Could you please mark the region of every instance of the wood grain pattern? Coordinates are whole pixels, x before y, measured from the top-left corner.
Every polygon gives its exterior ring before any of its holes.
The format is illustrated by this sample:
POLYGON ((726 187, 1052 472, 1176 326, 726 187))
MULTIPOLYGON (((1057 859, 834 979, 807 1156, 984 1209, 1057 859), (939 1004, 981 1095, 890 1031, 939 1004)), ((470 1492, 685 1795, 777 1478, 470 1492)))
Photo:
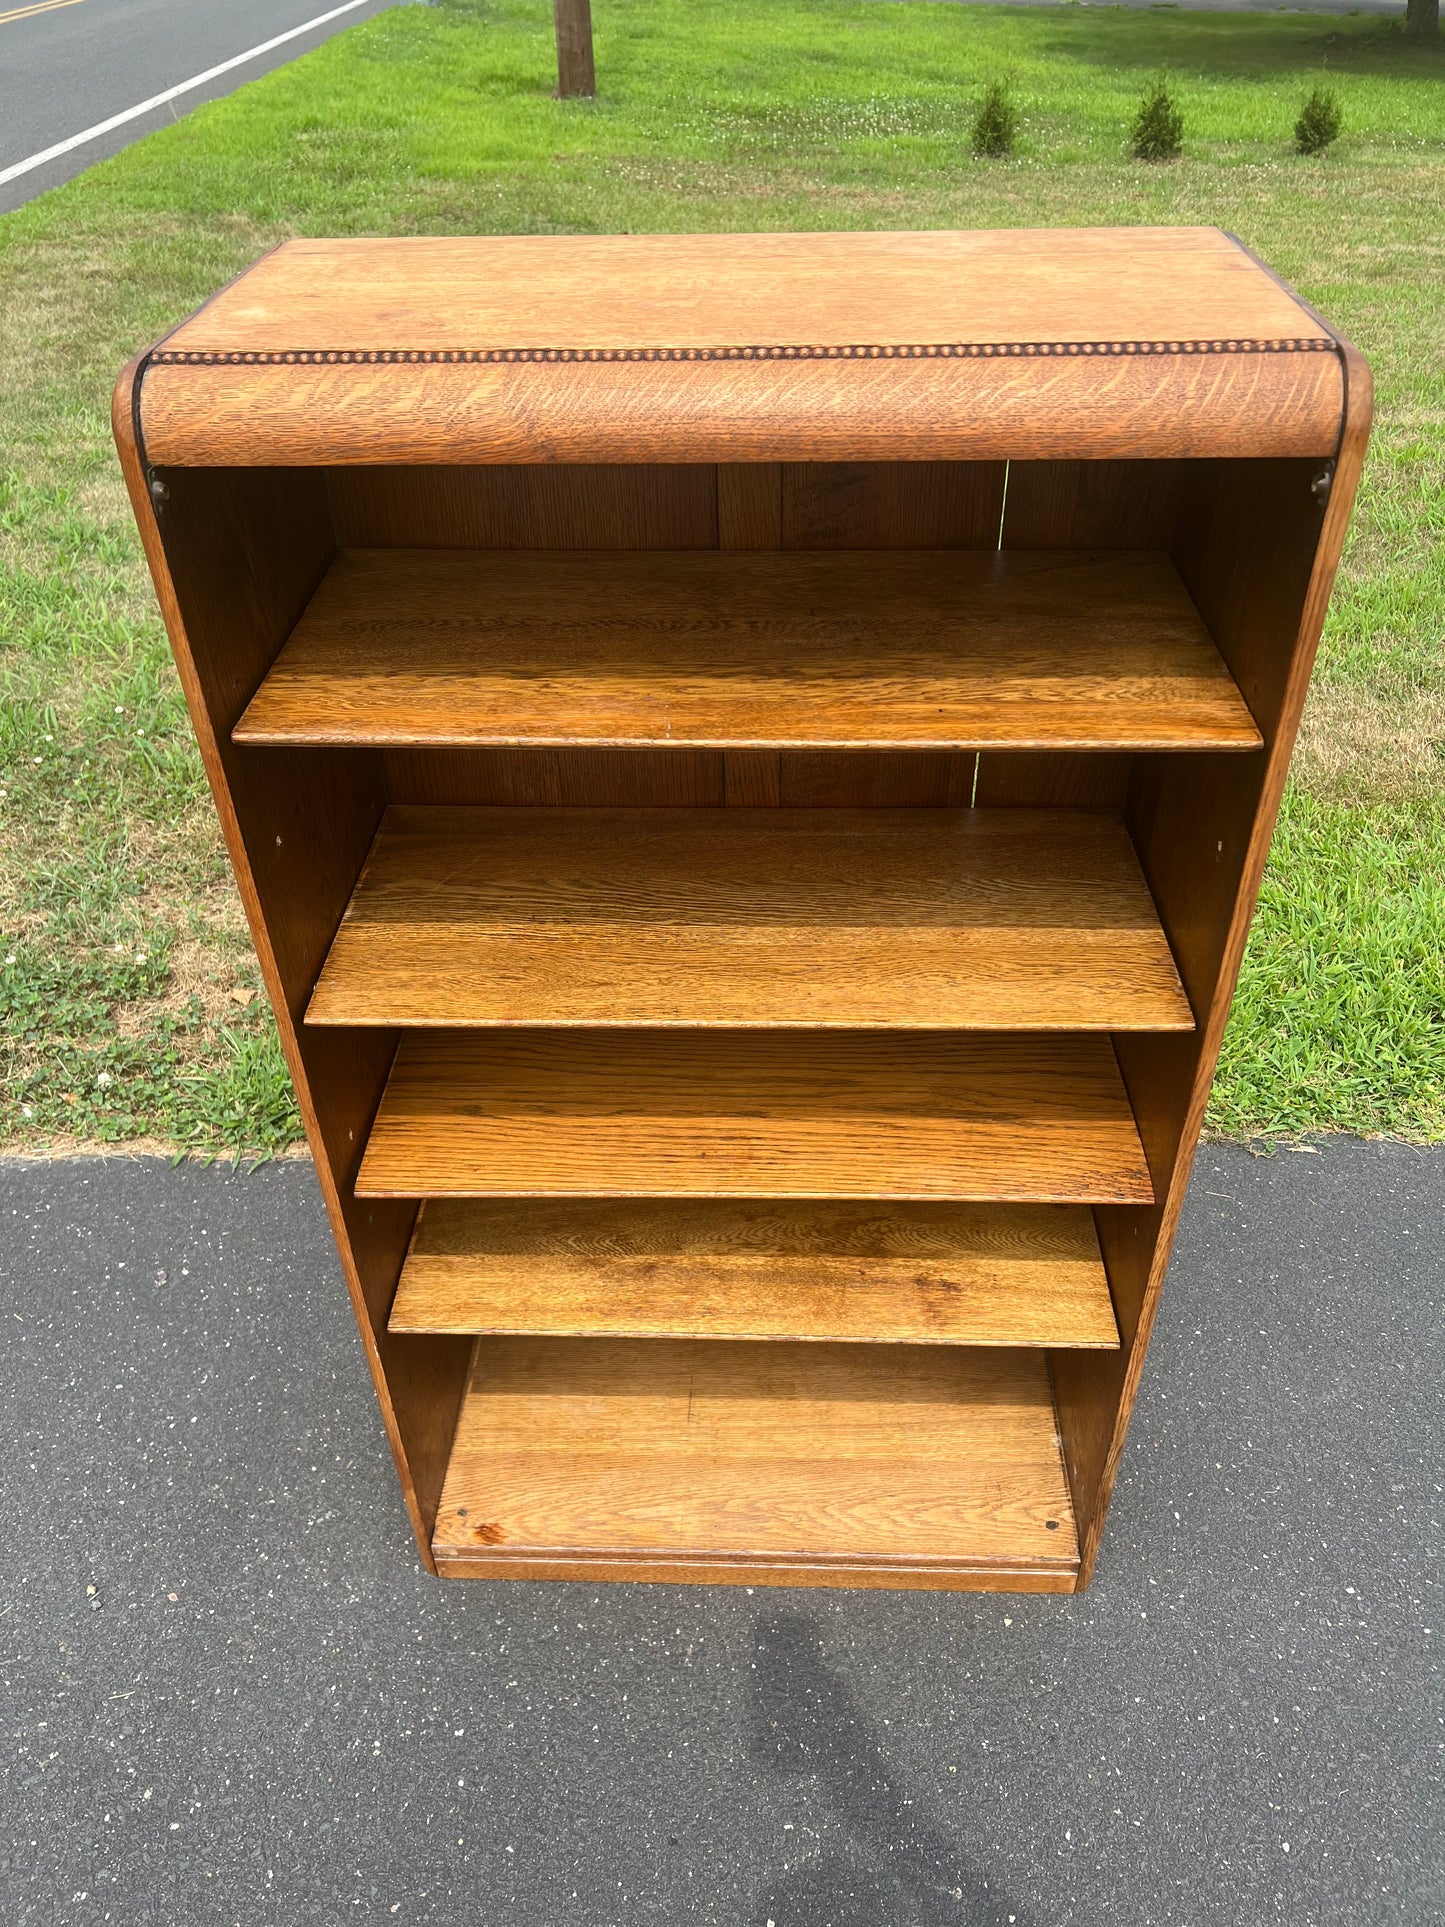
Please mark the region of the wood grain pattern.
POLYGON ((782 544, 782 469, 779 463, 757 463, 749 465, 719 464, 716 469, 717 547, 728 550, 777 550, 782 544))
POLYGON ((1006 505, 999 534, 999 546, 1004 550, 1051 549, 1093 550, 1098 549, 1155 550, 1168 548, 1175 524, 1181 467, 1177 461, 1131 461, 1079 460, 1042 462, 1017 460, 1009 464, 1006 505))
MULTIPOLYGON (((278 1023, 423 1557, 449 1574, 1072 1591, 1091 1575, 1369 426, 1369 373, 1352 347, 1238 243, 1211 230, 1118 233, 564 238, 287 244, 128 369, 116 394, 116 441, 278 1023), (1060 848, 1052 922, 1020 920, 1039 869, 925 875, 940 812, 980 814, 1122 811, 1166 938, 1200 1029, 1122 1030, 1114 998, 1139 1005, 1138 951, 1098 974, 1114 1035, 854 1027, 857 1016, 1022 1023, 1077 996, 1083 953, 1140 927, 1087 922, 1019 1008, 1023 958, 1062 939, 1059 902, 1122 901, 1109 877, 1060 848), (512 825, 513 870, 498 883, 473 862, 459 894, 444 851, 423 881, 390 879, 395 920, 358 918, 383 969, 343 968, 321 993, 410 995, 420 1023, 395 1058, 390 1025, 298 1023, 386 804, 634 810, 639 819, 550 862, 512 825), (739 866, 639 855, 664 807, 759 817, 834 811, 821 889, 802 841, 786 864, 739 866), (914 812, 903 854, 840 886, 851 812, 914 812), (571 1028, 455 1029, 455 1008, 519 1019, 538 990, 571 1028), (273 736, 246 731, 271 698, 278 655, 291 709, 273 736), (830 1000, 839 1028, 782 1027, 830 1000), (715 1015, 748 1028, 699 1029, 697 992, 715 1015), (581 930, 587 973, 560 963, 581 930), (462 1319, 494 1327, 474 1349, 462 1319)), ((716 847, 779 850, 741 821, 716 847)))
POLYGON ((434 1564, 439 1576, 449 1579, 507 1579, 538 1582, 629 1583, 760 1586, 903 1591, 956 1591, 1033 1594, 1070 1594, 1076 1590, 1076 1569, 1049 1567, 989 1567, 973 1564, 957 1569, 911 1566, 905 1563, 832 1565, 819 1560, 803 1565, 782 1560, 728 1564, 711 1558, 641 1555, 592 1558, 573 1553, 555 1558, 516 1556, 499 1565, 489 1558, 446 1554, 434 1564))
POLYGON ((875 549, 996 550, 1003 506, 1006 468, 1004 462, 913 461, 875 462, 788 463, 781 468, 781 548, 803 550, 875 549))
POLYGON ((296 1094, 404 1496, 423 1559, 429 1564, 431 1531, 466 1368, 465 1348, 452 1336, 393 1339, 385 1319, 416 1212, 410 1203, 357 1200, 351 1185, 368 1127, 389 1070, 394 1041, 386 1032, 307 1033, 298 1020, 384 806, 381 760, 373 754, 281 752, 259 761, 232 746, 229 733, 238 714, 334 553, 321 476, 209 471, 164 477, 164 528, 160 527, 134 427, 132 363, 117 383, 112 418, 122 469, 296 1094))
MULTIPOLYGON (((1178 461, 1011 461, 999 542, 1002 550, 1157 550, 1169 547, 1177 515, 1181 470, 1178 461)), ((1056 751, 983 753, 979 760, 974 800, 980 808, 1030 806, 1123 809, 1133 765, 1128 755, 1056 751)))
POLYGON ((1116 752, 1027 752, 991 751, 980 754, 972 801, 978 809, 1018 808, 1123 811, 1127 801, 1134 757, 1116 752))
POLYGON ((396 803, 506 807, 651 807, 681 809, 721 807, 725 800, 725 754, 718 751, 674 750, 575 750, 495 747, 455 748, 399 747, 383 752, 389 796, 396 803))
POLYGON ((1337 439, 1344 394, 1334 355, 1123 355, 1110 358, 736 362, 687 362, 547 366, 544 388, 535 366, 392 366, 388 368, 152 368, 145 380, 145 434, 156 459, 180 466, 483 462, 768 462, 896 461, 902 448, 916 461, 1047 461, 1088 455, 1131 461, 1327 457, 1337 439))
POLYGON ((1175 548, 1241 681, 1253 688, 1268 742, 1263 756, 1231 759, 1227 772, 1205 759, 1199 783, 1186 790, 1171 772, 1143 765, 1133 809, 1147 870, 1188 982, 1209 984, 1208 998, 1195 994, 1205 1019, 1194 1039, 1121 1040, 1121 1058, 1156 1182, 1157 1204, 1133 1214, 1101 1207, 1096 1216, 1126 1348, 1105 1366, 1063 1351, 1054 1355, 1061 1421, 1073 1489, 1080 1499, 1083 1584, 1092 1573, 1174 1241, 1209 1092, 1289 765, 1290 756, 1361 471, 1372 418, 1372 383, 1368 366, 1348 342, 1340 343, 1349 378, 1348 413, 1323 513, 1313 486, 1317 469, 1273 462, 1198 472, 1189 480, 1175 548))
POLYGON ((783 751, 779 756, 779 801, 784 807, 814 809, 956 809, 970 806, 978 757, 972 752, 783 751))
POLYGON ((714 464, 591 464, 517 466, 336 466, 327 473, 338 548, 480 548, 514 550, 654 550, 709 549, 718 546, 719 478, 714 464))
POLYGON ((625 1033, 509 1030, 405 1032, 357 1179, 357 1196, 577 1196, 836 1197, 1068 1202, 1147 1202, 1153 1194, 1110 1044, 1097 1036, 1033 1039, 951 1033, 630 1031, 625 1033))
POLYGON ((434 1540, 439 1569, 455 1558, 503 1572, 512 1560, 577 1561, 577 1577, 591 1577, 599 1560, 710 1559, 714 1564, 888 1567, 964 1574, 972 1567, 1073 1573, 1078 1555, 1046 1371, 1037 1352, 956 1347, 763 1346, 717 1342, 483 1338, 478 1341, 434 1540))
POLYGON ((723 802, 731 808, 777 808, 782 803, 782 761, 780 752, 743 750, 723 752, 724 774, 723 802))
POLYGON ((1160 555, 931 552, 585 554, 359 551, 339 557, 235 731, 237 743, 685 745, 728 747, 1256 747, 1259 733, 1170 565, 1160 555))
POLYGON ((310 1024, 379 1026, 600 1025, 1063 1030, 1192 1029, 1192 1016, 1123 824, 1103 814, 1058 811, 460 810, 394 807, 388 812, 309 1003, 310 1024))
POLYGON ((145 378, 146 437, 157 460, 174 465, 492 464, 639 463, 896 460, 987 461, 1078 458, 1176 459, 1328 456, 1337 441, 1343 398, 1339 361, 1325 352, 1025 359, 590 363, 538 365, 155 367, 145 378))
POLYGON ((1214 230, 1115 231, 508 238, 288 242, 174 332, 148 376, 142 410, 153 457, 171 463, 759 462, 1205 456, 1330 453, 1339 434, 1342 370, 1327 329, 1232 240, 1214 230))
POLYGON ((1091 229, 596 236, 511 236, 289 241, 269 254, 166 338, 171 352, 213 355, 285 351, 618 350, 705 350, 725 344, 1087 343, 1331 339, 1316 317, 1227 236, 1213 228, 1091 229))
POLYGON ((389 1318, 392 1331, 1042 1346, 1117 1347, 1117 1330, 1090 1213, 1083 1206, 866 1204, 849 1202, 501 1199, 433 1201, 423 1207, 389 1318))

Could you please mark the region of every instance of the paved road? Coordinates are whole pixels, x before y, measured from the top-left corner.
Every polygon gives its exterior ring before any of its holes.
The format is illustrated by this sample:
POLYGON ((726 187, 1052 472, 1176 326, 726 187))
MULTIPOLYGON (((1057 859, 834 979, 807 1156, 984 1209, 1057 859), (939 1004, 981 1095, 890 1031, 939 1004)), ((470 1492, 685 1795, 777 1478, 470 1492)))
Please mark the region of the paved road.
MULTIPOLYGON (((15 164, 330 10, 339 0, 163 0, 0 0, 0 173, 15 164)), ((156 128, 290 60, 397 0, 367 0, 354 10, 36 170, 0 186, 0 213, 15 207, 156 128)))
POLYGON ((1440 1569, 1443 1154, 1339 1141, 1321 1154, 1260 1161, 1228 1148, 1202 1154, 1098 1578, 1082 1599, 434 1582, 417 1568, 309 1165, 240 1174, 119 1161, 0 1167, 0 1840, 0 1917, 8 1927, 298 1927, 360 1922, 697 1927, 1436 1927, 1445 1918, 1440 1569))

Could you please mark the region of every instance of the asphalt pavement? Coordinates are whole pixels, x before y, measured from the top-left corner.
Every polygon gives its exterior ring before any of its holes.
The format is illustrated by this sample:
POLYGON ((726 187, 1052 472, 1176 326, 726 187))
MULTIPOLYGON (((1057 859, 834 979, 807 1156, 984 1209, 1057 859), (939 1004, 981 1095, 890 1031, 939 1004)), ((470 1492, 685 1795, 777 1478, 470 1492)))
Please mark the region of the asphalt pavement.
POLYGON ((801 1927, 1436 1927, 1445 1917, 1440 1561, 1445 1153, 1337 1139, 1315 1154, 1202 1151, 1094 1588, 1081 1598, 434 1581, 418 1568, 310 1165, 288 1162, 247 1173, 124 1159, 0 1165, 0 1414, 0 1918, 10 1927, 331 1927, 332 1923, 801 1927))
MULTIPOLYGON (((0 0, 0 172, 318 17, 332 13, 342 0, 167 0, 0 0)), ((365 0, 336 17, 40 167, 0 184, 0 212, 9 211, 157 128, 291 60, 399 0, 365 0)))

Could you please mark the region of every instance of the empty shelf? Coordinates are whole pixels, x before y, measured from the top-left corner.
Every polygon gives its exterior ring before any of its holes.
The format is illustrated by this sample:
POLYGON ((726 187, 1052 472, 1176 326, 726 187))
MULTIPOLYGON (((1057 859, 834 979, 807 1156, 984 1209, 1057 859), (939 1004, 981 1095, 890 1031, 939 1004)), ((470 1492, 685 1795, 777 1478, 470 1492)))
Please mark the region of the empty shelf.
POLYGON ((483 1338, 477 1343, 435 1528, 433 1549, 442 1573, 564 1577, 700 1578, 779 1583, 988 1584, 1070 1590, 1079 1557, 1045 1361, 1039 1352, 957 1347, 762 1346, 688 1341, 483 1338))
POLYGON ((1091 1214, 1084 1206, 756 1201, 590 1200, 436 1200, 423 1206, 391 1309, 390 1330, 568 1336, 671 1337, 1114 1348, 1118 1335, 1091 1214))
POLYGON ((404 1032, 356 1180, 357 1196, 767 1196, 1144 1203, 1153 1200, 1147 1167, 1111 1045, 1104 1037, 1019 1038, 955 1033, 496 1030, 404 1032))
POLYGON ((508 809, 404 807, 389 810, 309 1005, 310 1023, 369 1025, 615 1025, 911 1027, 1043 1030, 1192 1028, 1190 1009, 1125 827, 1106 815, 1063 811, 508 809))
POLYGON ((1256 748, 1262 738, 1168 557, 1148 552, 551 552, 368 550, 339 555, 233 734, 241 744, 444 744, 856 748, 1256 748))

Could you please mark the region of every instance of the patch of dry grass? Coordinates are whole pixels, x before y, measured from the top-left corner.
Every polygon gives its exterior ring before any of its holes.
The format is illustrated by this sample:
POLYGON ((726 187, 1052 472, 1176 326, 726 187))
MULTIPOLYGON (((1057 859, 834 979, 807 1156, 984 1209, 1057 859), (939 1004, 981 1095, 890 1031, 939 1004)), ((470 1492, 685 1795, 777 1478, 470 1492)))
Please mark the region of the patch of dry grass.
POLYGON ((1352 807, 1424 804, 1439 796, 1445 784, 1445 690, 1428 689, 1401 698, 1352 681, 1321 681, 1314 686, 1307 701, 1292 768, 1292 780, 1300 790, 1321 800, 1352 807))

